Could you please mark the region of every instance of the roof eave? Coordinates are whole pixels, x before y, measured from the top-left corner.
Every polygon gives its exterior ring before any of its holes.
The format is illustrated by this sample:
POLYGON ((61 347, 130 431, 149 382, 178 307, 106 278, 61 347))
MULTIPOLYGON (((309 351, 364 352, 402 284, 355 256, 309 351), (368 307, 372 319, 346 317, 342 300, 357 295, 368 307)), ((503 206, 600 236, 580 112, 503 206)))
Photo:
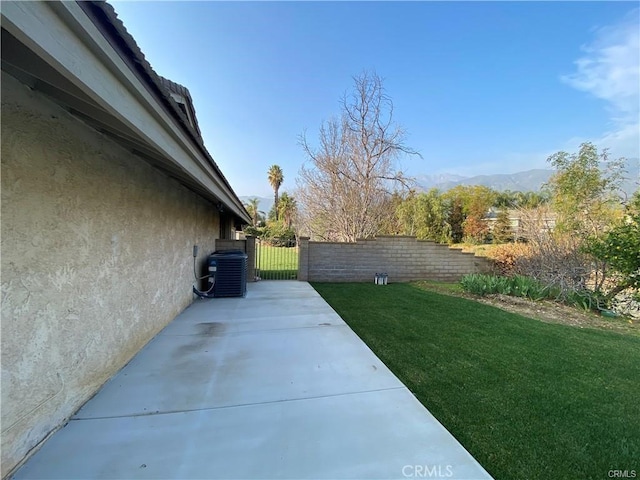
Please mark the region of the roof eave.
MULTIPOLYGON (((127 138, 127 147, 135 146, 156 163, 168 169, 174 177, 200 195, 214 202, 221 202, 240 222, 250 223, 250 218, 243 205, 193 129, 189 130, 175 110, 180 110, 160 87, 157 76, 143 57, 133 56, 122 46, 127 42, 122 35, 105 34, 104 26, 89 15, 83 2, 4 2, 1 13, 3 29, 34 53, 34 57, 64 82, 54 86, 53 76, 33 74, 36 80, 47 87, 47 92, 75 113, 84 115, 118 139, 127 138)), ((29 65, 18 65, 26 75, 31 74, 23 69, 29 65)), ((103 12, 106 4, 96 4, 103 12)))

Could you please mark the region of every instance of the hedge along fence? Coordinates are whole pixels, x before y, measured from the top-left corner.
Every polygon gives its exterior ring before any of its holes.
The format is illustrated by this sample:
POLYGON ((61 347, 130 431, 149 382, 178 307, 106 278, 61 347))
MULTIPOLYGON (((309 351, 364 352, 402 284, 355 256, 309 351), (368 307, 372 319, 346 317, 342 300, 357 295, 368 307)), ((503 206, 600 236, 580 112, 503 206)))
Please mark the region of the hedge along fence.
POLYGON ((418 240, 414 237, 404 236, 380 236, 373 239, 359 240, 354 243, 314 242, 307 237, 299 238, 299 262, 298 279, 305 281, 330 282, 373 282, 376 273, 387 273, 389 282, 404 282, 418 280, 431 280, 457 282, 466 274, 475 273, 484 273, 490 271, 490 262, 485 258, 451 248, 447 245, 428 241, 418 240))

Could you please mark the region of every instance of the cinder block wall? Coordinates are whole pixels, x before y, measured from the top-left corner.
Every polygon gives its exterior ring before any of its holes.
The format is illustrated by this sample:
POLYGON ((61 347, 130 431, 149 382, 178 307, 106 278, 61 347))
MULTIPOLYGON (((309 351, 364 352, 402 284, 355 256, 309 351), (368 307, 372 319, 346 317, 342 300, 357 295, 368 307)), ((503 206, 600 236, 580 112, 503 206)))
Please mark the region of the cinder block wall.
POLYGON ((307 237, 300 240, 298 279, 307 281, 330 282, 373 282, 376 273, 387 273, 389 282, 404 282, 416 280, 459 281, 464 274, 486 272, 490 268, 487 259, 430 241, 421 241, 414 237, 400 236, 379 236, 374 239, 360 240, 354 243, 311 242, 307 237))

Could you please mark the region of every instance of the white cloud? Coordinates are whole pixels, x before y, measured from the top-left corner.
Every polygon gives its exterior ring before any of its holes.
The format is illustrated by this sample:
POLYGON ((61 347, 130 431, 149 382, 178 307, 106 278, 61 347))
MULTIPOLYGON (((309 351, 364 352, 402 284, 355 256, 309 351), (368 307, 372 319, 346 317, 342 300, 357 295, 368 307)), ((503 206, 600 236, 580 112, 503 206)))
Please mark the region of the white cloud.
POLYGON ((595 38, 592 43, 582 47, 584 55, 574 62, 577 70, 572 74, 561 77, 562 81, 575 88, 589 93, 607 102, 611 118, 611 129, 592 141, 602 148, 610 148, 612 154, 617 156, 640 157, 640 9, 634 9, 628 13, 620 23, 595 29, 595 38))

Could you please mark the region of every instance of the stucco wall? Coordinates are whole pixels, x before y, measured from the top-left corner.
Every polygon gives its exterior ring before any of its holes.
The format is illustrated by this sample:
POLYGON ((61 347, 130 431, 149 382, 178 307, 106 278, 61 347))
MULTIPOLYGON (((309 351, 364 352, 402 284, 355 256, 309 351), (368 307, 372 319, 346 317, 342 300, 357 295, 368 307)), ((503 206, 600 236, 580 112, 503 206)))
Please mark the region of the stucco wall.
POLYGON ((431 241, 419 241, 414 237, 392 236, 381 236, 374 239, 360 240, 354 243, 312 242, 307 238, 300 238, 298 279, 306 281, 331 282, 373 282, 376 273, 388 273, 388 282, 402 282, 416 280, 459 281, 464 274, 488 271, 489 265, 486 258, 476 256, 472 253, 465 253, 431 241))
POLYGON ((192 245, 199 245, 200 263, 213 249, 220 230, 219 217, 212 205, 75 118, 49 100, 2 73, 2 164, 1 168, 2 274, 2 472, 3 476, 51 431, 59 426, 148 341, 192 301, 193 266, 192 245))

